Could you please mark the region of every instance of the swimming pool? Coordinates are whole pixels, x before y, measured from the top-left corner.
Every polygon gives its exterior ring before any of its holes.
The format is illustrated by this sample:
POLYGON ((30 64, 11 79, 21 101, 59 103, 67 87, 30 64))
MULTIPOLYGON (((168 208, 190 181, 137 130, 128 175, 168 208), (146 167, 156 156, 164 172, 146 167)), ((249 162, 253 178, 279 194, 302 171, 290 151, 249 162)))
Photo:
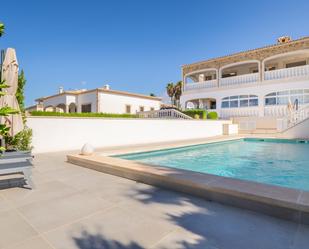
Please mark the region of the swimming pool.
POLYGON ((243 139, 230 141, 205 144, 172 149, 122 155, 115 156, 124 159, 138 161, 144 163, 194 171, 222 176, 271 184, 309 191, 309 141, 286 140, 278 139, 249 139, 243 139))

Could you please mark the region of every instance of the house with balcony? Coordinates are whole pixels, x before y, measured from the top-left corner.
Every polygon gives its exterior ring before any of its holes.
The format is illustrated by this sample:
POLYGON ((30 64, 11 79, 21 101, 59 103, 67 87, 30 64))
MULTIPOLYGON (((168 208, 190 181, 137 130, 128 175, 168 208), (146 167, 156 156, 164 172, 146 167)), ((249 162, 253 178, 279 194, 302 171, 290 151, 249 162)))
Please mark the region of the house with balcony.
POLYGON ((292 103, 297 109, 309 104, 309 37, 293 40, 289 37, 280 37, 276 44, 251 50, 186 65, 182 66, 182 76, 184 84, 183 93, 180 101, 183 109, 197 108, 211 110, 217 112, 221 118, 237 118, 246 117, 251 119, 256 118, 267 118, 273 121, 288 114, 287 104, 292 103))

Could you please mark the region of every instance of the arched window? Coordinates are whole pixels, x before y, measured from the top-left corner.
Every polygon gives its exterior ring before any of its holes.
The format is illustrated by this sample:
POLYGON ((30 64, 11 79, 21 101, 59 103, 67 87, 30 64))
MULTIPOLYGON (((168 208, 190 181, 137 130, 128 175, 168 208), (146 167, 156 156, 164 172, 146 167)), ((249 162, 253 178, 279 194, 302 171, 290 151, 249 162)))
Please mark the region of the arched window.
POLYGON ((266 106, 279 105, 287 105, 289 102, 289 100, 293 103, 297 100, 299 104, 304 104, 309 103, 309 89, 295 89, 291 90, 288 90, 270 93, 265 96, 265 104, 266 106))
POLYGON ((258 96, 254 95, 239 95, 235 96, 231 96, 223 98, 221 104, 221 108, 236 108, 251 107, 258 106, 258 96))

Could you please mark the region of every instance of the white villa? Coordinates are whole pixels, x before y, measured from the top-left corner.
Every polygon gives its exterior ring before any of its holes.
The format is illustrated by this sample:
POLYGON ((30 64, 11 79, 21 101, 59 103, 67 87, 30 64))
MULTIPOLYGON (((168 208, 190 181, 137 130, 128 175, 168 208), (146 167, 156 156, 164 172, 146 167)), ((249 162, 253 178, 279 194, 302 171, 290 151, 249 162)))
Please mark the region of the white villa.
POLYGON ((156 110, 160 109, 161 105, 161 98, 115 90, 110 89, 109 85, 105 85, 104 87, 91 90, 85 90, 87 89, 63 91, 63 87, 59 88, 59 93, 51 96, 43 97, 36 99, 37 105, 27 108, 27 111, 32 111, 36 110, 45 111, 52 111, 69 113, 80 112, 106 113, 125 114, 134 114, 137 112, 156 110))
POLYGON ((192 108, 203 108, 217 111, 221 118, 240 117, 265 117, 278 118, 287 115, 287 104, 297 102, 301 106, 309 103, 309 37, 293 40, 289 37, 279 37, 277 44, 208 60, 187 65, 182 66, 182 73, 184 85, 183 94, 181 97, 181 105, 183 109, 192 108))

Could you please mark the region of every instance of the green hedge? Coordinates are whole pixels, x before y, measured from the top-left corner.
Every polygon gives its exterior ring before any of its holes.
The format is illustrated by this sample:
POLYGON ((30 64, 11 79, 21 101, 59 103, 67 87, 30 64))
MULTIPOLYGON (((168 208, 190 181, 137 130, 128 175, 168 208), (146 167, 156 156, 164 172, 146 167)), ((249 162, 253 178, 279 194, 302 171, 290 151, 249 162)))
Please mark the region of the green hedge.
POLYGON ((207 114, 206 110, 197 109, 193 109, 191 110, 187 110, 183 111, 183 113, 193 118, 195 118, 196 115, 200 116, 199 117, 199 119, 205 119, 207 118, 207 114))
POLYGON ((51 112, 38 111, 34 111, 30 113, 32 117, 33 116, 51 116, 70 117, 93 117, 112 118, 138 118, 138 116, 134 114, 121 114, 103 113, 69 113, 51 112))
POLYGON ((217 120, 218 119, 218 115, 217 112, 209 112, 207 115, 207 119, 217 120))

